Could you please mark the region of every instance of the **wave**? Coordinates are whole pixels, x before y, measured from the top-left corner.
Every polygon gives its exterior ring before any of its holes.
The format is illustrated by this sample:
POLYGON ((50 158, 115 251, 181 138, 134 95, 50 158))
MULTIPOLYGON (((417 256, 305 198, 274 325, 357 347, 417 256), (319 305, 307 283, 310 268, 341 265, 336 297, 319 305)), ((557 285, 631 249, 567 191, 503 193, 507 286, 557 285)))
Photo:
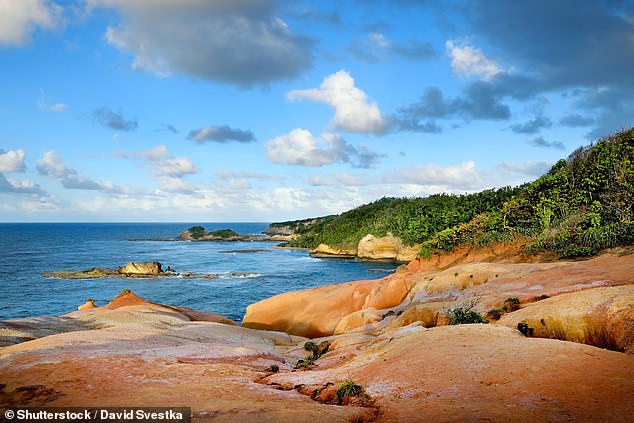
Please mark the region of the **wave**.
POLYGON ((314 257, 309 256, 299 257, 300 262, 301 261, 309 261, 318 262, 322 261, 322 259, 314 257))
POLYGON ((220 280, 221 279, 246 279, 262 277, 263 275, 262 273, 254 272, 229 272, 231 273, 222 274, 218 275, 220 280))

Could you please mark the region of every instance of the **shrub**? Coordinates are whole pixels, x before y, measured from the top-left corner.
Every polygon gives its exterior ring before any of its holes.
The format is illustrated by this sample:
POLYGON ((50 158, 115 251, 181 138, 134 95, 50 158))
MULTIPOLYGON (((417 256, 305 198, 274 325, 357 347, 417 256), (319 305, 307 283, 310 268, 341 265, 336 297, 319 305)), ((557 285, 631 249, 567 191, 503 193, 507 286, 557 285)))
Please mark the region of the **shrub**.
POLYGON ((238 237, 239 235, 238 233, 230 229, 222 229, 215 231, 209 232, 209 235, 222 238, 227 238, 238 237))
POLYGON ((520 307, 520 301, 518 297, 512 297, 507 299, 504 301, 504 305, 506 308, 505 312, 506 311, 510 312, 518 310, 520 307))
POLYGON ((311 352, 314 354, 316 354, 317 350, 317 345, 312 341, 307 341, 304 345, 304 349, 307 351, 311 352))
POLYGON ((206 234, 206 230, 201 226, 196 225, 198 226, 193 226, 188 229, 188 231, 191 235, 191 237, 196 239, 201 237, 205 235, 206 234))
POLYGON ((527 326, 529 325, 525 322, 527 321, 523 321, 519 323, 518 322, 517 328, 523 335, 528 337, 528 336, 532 337, 534 333, 534 328, 527 326))
POLYGON ((269 372, 274 373, 278 373, 280 369, 279 370, 279 366, 274 364, 275 365, 271 365, 267 370, 269 372))
POLYGON ((504 311, 503 308, 499 307, 501 308, 492 309, 487 312, 487 317, 492 320, 499 320, 504 313, 505 309, 504 311))
POLYGON ((315 361, 328 352, 330 346, 330 342, 326 341, 321 342, 319 345, 316 344, 312 341, 307 341, 304 345, 304 349, 310 352, 309 356, 304 359, 300 359, 295 366, 295 368, 306 368, 315 363, 315 361))
POLYGON ((125 289, 120 292, 119 296, 123 296, 131 294, 131 290, 129 289, 125 289))
POLYGON ((478 312, 474 308, 478 301, 471 301, 471 302, 463 304, 453 309, 449 310, 449 314, 451 318, 450 325, 466 324, 487 323, 487 320, 478 312))
POLYGON ((358 396, 363 392, 363 388, 359 385, 358 385, 352 380, 346 380, 340 384, 336 394, 340 404, 342 403, 344 398, 355 397, 353 396, 358 396))

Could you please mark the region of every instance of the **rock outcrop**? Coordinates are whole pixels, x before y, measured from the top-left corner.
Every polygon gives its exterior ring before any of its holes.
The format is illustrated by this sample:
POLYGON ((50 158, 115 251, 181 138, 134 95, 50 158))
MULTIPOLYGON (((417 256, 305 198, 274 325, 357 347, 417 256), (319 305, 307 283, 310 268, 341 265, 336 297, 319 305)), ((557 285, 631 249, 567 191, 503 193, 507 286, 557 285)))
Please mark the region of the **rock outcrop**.
POLYGON ((193 241, 200 242, 204 241, 221 242, 247 242, 270 241, 275 241, 279 242, 290 241, 296 237, 293 235, 275 234, 271 235, 241 235, 230 229, 224 229, 216 231, 207 231, 200 227, 200 229, 192 232, 192 227, 178 235, 176 239, 178 241, 193 241))
POLYGON ((77 309, 78 311, 87 310, 91 309, 96 308, 94 299, 88 299, 85 303, 79 306, 78 307, 77 309))
MULTIPOLYGON (((465 325, 424 328, 419 322, 377 330, 371 322, 352 331, 314 342, 318 346, 330 342, 330 349, 304 370, 295 369, 295 364, 306 359, 305 339, 278 332, 259 331, 205 320, 195 322, 183 309, 151 303, 127 291, 104 307, 71 313, 63 318, 31 319, 31 326, 46 325, 46 336, 0 349, 0 407, 134 407, 165 406, 165 401, 192 407, 193 421, 214 420, 230 422, 364 421, 385 422, 416 421, 560 421, 593 421, 610 422, 627 421, 634 410, 631 399, 634 395, 634 356, 571 342, 525 337, 514 329, 498 325, 465 325), (338 401, 337 390, 344 381, 352 381, 361 392, 338 401)), ((368 309, 359 321, 364 322, 376 312, 368 309)))
POLYGON ((408 246, 404 245, 401 239, 389 233, 383 237, 376 237, 372 235, 367 235, 359 241, 357 249, 357 257, 365 259, 389 259, 404 262, 408 262, 416 258, 420 250, 420 245, 408 246))
POLYGON ((123 274, 132 275, 149 275, 156 276, 160 274, 164 273, 161 263, 155 261, 150 262, 142 263, 130 262, 125 265, 118 268, 118 272, 123 274))
POLYGON ((376 237, 370 234, 362 238, 357 245, 335 245, 321 244, 309 251, 311 255, 319 257, 357 257, 361 259, 372 260, 393 260, 403 262, 408 262, 415 259, 418 255, 420 249, 419 245, 408 246, 403 243, 401 239, 389 233, 383 237, 376 237))
MULTIPOLYGON (((382 279, 365 281, 359 281, 281 294, 250 305, 247 309, 243 322, 246 327, 270 330, 277 330, 308 337, 322 337, 354 329, 376 319, 378 315, 372 308, 385 317, 401 312, 406 316, 407 310, 420 304, 439 304, 444 311, 463 303, 478 299, 477 309, 483 313, 502 304, 508 297, 517 297, 525 301, 543 294, 554 295, 600 287, 632 284, 631 271, 634 267, 634 255, 621 256, 605 255, 584 261, 545 263, 468 263, 434 271, 419 265, 399 271, 382 279)), ((432 315, 424 317, 425 321, 433 321, 432 315)), ((408 323, 405 317, 401 317, 404 325, 408 323)))
POLYGON ((634 285, 595 288, 563 294, 537 302, 528 304, 520 310, 505 315, 499 320, 499 324, 515 328, 522 322, 531 330, 532 336, 579 342, 619 351, 624 351, 634 354, 634 285))
POLYGON ((310 254, 317 257, 323 256, 330 257, 346 257, 355 256, 357 252, 356 248, 347 246, 330 246, 326 244, 319 244, 315 249, 310 250, 310 254))
MULTIPOLYGON (((140 262, 130 262, 115 269, 101 268, 93 268, 85 270, 65 270, 41 272, 44 277, 75 280, 88 279, 111 278, 148 278, 171 277, 181 277, 185 279, 215 279, 226 276, 223 274, 201 274, 189 272, 178 273, 168 266, 167 270, 163 269, 162 264, 156 261, 142 263, 140 262)), ((252 275, 251 273, 239 272, 230 272, 228 276, 238 278, 252 275)))

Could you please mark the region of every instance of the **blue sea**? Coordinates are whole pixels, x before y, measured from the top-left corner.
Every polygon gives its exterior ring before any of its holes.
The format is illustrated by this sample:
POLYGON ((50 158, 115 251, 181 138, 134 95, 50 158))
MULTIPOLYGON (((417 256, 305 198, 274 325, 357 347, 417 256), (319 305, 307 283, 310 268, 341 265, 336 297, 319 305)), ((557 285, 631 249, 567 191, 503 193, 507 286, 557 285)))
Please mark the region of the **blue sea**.
MULTIPOLYGON (((355 280, 380 278, 394 270, 397 264, 393 263, 358 261, 353 259, 321 258, 310 257, 307 251, 271 249, 275 242, 203 242, 169 241, 194 224, 186 223, 18 223, 12 224, 0 224, 0 320, 43 315, 60 315, 73 311, 88 298, 94 298, 97 305, 104 305, 124 289, 129 289, 138 295, 151 301, 218 313, 240 322, 248 305, 279 293, 355 280), (188 272, 221 275, 219 279, 184 279, 180 278, 67 280, 43 277, 41 272, 57 270, 79 270, 93 267, 116 268, 130 261, 158 261, 181 273, 188 272), (239 249, 266 249, 264 253, 223 253, 222 251, 239 249), (240 276, 233 276, 231 272, 240 272, 240 276)), ((198 223, 210 230, 229 228, 241 234, 260 234, 269 224, 263 223, 198 223)))

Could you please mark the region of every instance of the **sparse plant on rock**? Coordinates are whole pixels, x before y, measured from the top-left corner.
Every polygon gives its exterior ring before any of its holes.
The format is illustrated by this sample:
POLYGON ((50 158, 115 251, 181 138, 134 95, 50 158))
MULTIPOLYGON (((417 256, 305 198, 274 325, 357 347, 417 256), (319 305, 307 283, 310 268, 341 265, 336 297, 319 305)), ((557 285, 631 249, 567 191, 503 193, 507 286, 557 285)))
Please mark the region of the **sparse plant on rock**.
POLYGON ((450 310, 448 313, 451 318, 450 325, 466 324, 487 323, 487 319, 474 309, 478 302, 478 298, 469 302, 464 303, 461 305, 450 310))
POLYGON ((532 337, 534 333, 534 328, 527 326, 529 325, 525 322, 527 321, 523 321, 519 323, 518 322, 517 328, 523 335, 528 337, 532 337))
POLYGON ((363 388, 354 381, 350 379, 341 383, 336 393, 340 406, 344 401, 344 399, 352 397, 358 396, 363 393, 363 388))

